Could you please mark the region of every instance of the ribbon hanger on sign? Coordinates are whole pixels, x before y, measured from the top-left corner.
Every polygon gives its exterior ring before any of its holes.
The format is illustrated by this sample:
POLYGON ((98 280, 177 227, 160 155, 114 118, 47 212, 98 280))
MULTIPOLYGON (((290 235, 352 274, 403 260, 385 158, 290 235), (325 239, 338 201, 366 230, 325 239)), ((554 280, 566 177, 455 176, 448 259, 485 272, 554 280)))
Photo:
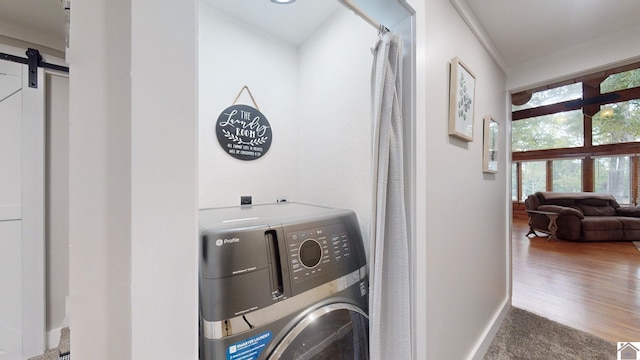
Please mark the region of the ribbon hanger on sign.
POLYGON ((242 92, 246 90, 248 93, 256 109, 259 110, 259 108, 248 86, 244 85, 234 100, 232 104, 233 105, 235 105, 240 96, 241 96, 242 92))

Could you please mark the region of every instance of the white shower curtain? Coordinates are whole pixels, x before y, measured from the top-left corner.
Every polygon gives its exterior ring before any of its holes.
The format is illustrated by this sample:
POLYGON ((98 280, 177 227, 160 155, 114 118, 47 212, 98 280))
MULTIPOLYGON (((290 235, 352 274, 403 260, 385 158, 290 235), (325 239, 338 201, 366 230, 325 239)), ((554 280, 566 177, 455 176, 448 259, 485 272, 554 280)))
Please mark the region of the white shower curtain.
POLYGON ((370 300, 370 340, 371 360, 411 359, 410 307, 409 264, 407 230, 404 196, 403 161, 403 129, 401 109, 402 43, 400 36, 386 33, 380 39, 373 50, 374 60, 372 77, 373 131, 373 201, 371 221, 370 264, 371 287, 370 300))

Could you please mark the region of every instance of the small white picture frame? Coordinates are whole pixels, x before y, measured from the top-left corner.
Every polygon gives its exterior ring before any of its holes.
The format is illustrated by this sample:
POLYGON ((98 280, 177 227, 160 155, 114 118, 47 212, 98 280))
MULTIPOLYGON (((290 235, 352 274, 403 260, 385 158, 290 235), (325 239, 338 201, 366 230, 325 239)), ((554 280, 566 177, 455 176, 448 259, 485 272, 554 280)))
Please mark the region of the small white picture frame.
POLYGON ((492 116, 488 115, 484 117, 483 129, 484 127, 483 146, 483 172, 488 173, 497 173, 498 171, 499 145, 500 125, 492 116))
POLYGON ((449 134, 465 141, 469 142, 473 141, 474 114, 475 96, 475 85, 476 79, 473 73, 458 57, 454 57, 451 61, 450 82, 449 130, 449 134))

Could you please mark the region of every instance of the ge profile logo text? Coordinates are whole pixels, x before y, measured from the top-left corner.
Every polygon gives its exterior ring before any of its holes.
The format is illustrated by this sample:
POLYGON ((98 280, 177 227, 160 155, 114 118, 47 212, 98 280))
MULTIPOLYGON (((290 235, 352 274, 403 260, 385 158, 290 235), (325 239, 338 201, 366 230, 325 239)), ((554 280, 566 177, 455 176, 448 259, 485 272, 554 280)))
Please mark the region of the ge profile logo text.
POLYGON ((240 239, 236 237, 237 238, 225 239, 217 239, 216 242, 216 246, 220 247, 226 244, 229 244, 236 243, 240 242, 240 239))

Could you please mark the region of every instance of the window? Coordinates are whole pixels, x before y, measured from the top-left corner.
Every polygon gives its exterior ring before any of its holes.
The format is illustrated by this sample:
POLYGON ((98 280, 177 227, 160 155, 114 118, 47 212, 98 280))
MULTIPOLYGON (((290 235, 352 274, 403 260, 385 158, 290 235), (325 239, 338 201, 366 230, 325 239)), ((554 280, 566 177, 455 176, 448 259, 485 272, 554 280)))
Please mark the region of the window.
POLYGON ((617 156, 615 157, 599 157, 595 159, 594 176, 595 191, 612 194, 620 204, 631 204, 631 169, 629 156, 617 156))
POLYGON ((567 160, 552 160, 552 167, 553 178, 552 182, 552 190, 558 192, 578 192, 582 191, 582 159, 571 159, 567 160))
POLYGON ((512 111, 515 111, 533 108, 557 103, 570 100, 581 99, 582 97, 582 83, 574 83, 564 86, 560 86, 531 93, 526 92, 522 93, 521 98, 528 101, 521 105, 512 105, 512 111))
POLYGON ((593 145, 611 144, 640 141, 640 100, 637 99, 629 101, 609 104, 601 106, 601 110, 597 114, 593 116, 593 145))
POLYGON ((553 84, 546 85, 512 94, 512 157, 513 165, 512 199, 517 202, 524 200, 528 195, 537 191, 550 191, 565 192, 592 191, 610 193, 622 204, 636 204, 640 199, 640 150, 640 62, 637 62, 553 84))
POLYGON ((522 200, 526 200, 527 196, 533 194, 538 191, 546 191, 546 161, 534 161, 530 162, 522 162, 522 200))
POLYGON ((583 117, 581 109, 572 111, 563 112, 546 115, 515 121, 512 125, 512 151, 525 151, 562 148, 583 146, 584 138, 583 117))
POLYGON ((609 76, 600 84, 600 90, 602 94, 636 87, 640 87, 640 69, 632 69, 632 70, 616 73, 609 76))

